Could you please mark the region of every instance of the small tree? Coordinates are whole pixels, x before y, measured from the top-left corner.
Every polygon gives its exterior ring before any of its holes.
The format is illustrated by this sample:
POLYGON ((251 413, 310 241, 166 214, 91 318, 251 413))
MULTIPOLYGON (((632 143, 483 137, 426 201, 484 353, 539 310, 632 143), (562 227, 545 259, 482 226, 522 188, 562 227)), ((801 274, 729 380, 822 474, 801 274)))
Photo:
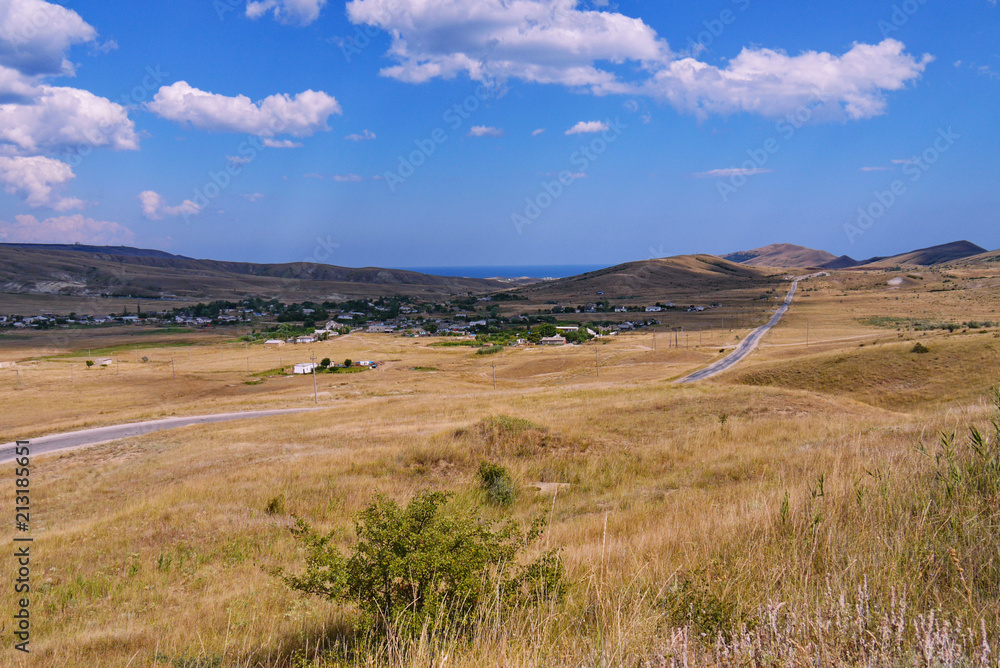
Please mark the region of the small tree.
POLYGON ((86 365, 88 368, 93 367, 95 363, 94 362, 93 360, 86 360, 86 365))
POLYGON ((347 358, 345 360, 343 364, 344 368, 348 368, 352 367, 353 363, 351 359, 347 358))
POLYGON ((428 334, 434 334, 438 331, 439 327, 436 323, 430 322, 432 323, 424 323, 423 328, 428 334))
POLYGON ((322 359, 320 363, 320 367, 323 369, 327 369, 331 364, 331 359, 327 357, 322 359))
POLYGON ((298 575, 279 574, 291 589, 357 604, 366 621, 381 630, 419 633, 428 625, 436 629, 454 622, 454 628, 465 628, 483 607, 498 604, 508 607, 548 596, 561 596, 564 592, 562 563, 553 549, 527 565, 518 564, 525 545, 539 538, 544 518, 539 518, 525 535, 512 520, 495 527, 485 523, 468 511, 446 507, 449 495, 438 492, 421 492, 404 507, 381 495, 354 519, 358 542, 352 555, 345 556, 332 544, 335 534, 319 535, 300 517, 291 531, 307 552, 305 573, 298 575))

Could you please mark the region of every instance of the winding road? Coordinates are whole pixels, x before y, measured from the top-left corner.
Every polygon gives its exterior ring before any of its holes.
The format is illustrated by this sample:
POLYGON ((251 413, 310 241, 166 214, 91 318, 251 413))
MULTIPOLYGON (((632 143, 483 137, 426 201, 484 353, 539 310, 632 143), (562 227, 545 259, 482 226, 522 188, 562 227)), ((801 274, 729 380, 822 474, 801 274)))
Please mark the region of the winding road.
POLYGON ((692 383, 710 378, 732 367, 741 361, 755 349, 765 334, 779 322, 790 306, 800 281, 820 274, 814 274, 797 278, 793 282, 791 288, 782 305, 766 324, 754 330, 738 345, 734 351, 724 358, 703 369, 688 375, 676 381, 678 383, 692 383))
MULTIPOLYGON (((235 412, 210 415, 178 417, 94 428, 46 436, 30 439, 30 452, 32 456, 78 448, 185 426, 231 421, 321 410, 317 408, 298 408, 235 412)), ((0 445, 0 464, 14 460, 16 443, 11 442, 0 445)))

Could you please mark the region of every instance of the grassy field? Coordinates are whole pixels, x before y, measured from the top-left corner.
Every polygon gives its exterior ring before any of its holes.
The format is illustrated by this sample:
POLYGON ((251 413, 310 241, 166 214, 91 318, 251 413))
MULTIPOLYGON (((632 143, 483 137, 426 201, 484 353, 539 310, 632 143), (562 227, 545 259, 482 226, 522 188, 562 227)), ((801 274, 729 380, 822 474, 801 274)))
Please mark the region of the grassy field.
MULTIPOLYGON (((2 440, 160 416, 313 405, 313 378, 265 373, 312 358, 377 360, 377 371, 317 376, 320 412, 192 427, 42 457, 32 460, 32 654, 29 661, 3 647, 4 666, 394 666, 997 665, 983 646, 1000 647, 1000 475, 989 388, 996 383, 1000 330, 914 332, 865 324, 871 317, 1000 320, 993 277, 933 275, 893 288, 887 281, 902 274, 841 272, 806 282, 787 318, 746 362, 712 381, 684 387, 671 381, 715 359, 748 330, 709 330, 683 348, 669 347, 666 332, 623 335, 581 346, 508 348, 495 355, 389 335, 352 335, 317 344, 264 350, 202 333, 52 341, 0 340, 3 391, 2 440), (356 544, 351 519, 381 492, 402 502, 425 489, 454 492, 456 505, 478 502, 476 471, 484 460, 507 468, 518 492, 511 509, 484 508, 487 518, 510 517, 524 527, 540 515, 547 526, 538 549, 559 546, 569 588, 564 599, 520 608, 501 618, 486 613, 466 636, 439 634, 392 642, 355 634, 357 610, 293 592, 273 572, 302 570, 305 558, 289 531, 295 515, 335 534, 344 549, 356 544), (106 348, 115 363, 104 369, 86 369, 87 346, 106 348), (986 446, 971 445, 965 437, 971 424, 987 435, 986 446), (930 353, 910 352, 918 340, 930 353)), ((8 587, 0 596, 4 610, 12 610, 14 594, 8 587)), ((15 572, 9 555, 0 568, 15 572)))

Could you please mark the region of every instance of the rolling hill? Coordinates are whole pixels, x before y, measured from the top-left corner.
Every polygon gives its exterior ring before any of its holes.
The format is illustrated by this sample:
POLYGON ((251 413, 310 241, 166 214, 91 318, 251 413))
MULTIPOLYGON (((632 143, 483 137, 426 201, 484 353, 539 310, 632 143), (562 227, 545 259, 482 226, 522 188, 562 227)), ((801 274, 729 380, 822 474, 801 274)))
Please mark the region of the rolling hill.
POLYGON ((823 267, 832 262, 839 261, 837 257, 828 252, 785 243, 778 243, 747 251, 736 252, 721 257, 726 260, 744 265, 789 268, 823 267))
POLYGON ((672 300, 678 302, 699 298, 717 297, 727 292, 770 287, 779 284, 782 278, 760 268, 736 263, 711 255, 688 255, 626 263, 576 276, 539 283, 517 289, 515 293, 537 303, 577 300, 596 302, 603 299, 625 301, 631 298, 657 301, 672 300))
POLYGON ((401 270, 374 268, 350 268, 302 262, 279 264, 262 264, 193 259, 161 252, 117 247, 43 246, 0 244, 0 291, 11 293, 77 295, 135 296, 144 298, 233 299, 247 296, 278 297, 288 300, 339 299, 395 294, 415 296, 448 295, 491 292, 508 286, 497 280, 442 277, 401 270))
POLYGON ((912 251, 898 255, 882 258, 872 258, 861 265, 865 268, 874 268, 889 267, 899 265, 909 265, 930 266, 967 258, 987 253, 987 249, 981 247, 968 241, 963 240, 912 251))

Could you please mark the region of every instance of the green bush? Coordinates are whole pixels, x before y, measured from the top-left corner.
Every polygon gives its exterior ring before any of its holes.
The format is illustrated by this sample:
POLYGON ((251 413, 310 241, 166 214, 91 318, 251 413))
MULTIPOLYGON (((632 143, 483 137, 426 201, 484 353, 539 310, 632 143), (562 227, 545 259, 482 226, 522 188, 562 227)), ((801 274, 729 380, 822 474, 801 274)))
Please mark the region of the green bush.
POLYGON ((345 556, 334 544, 334 532, 322 536, 300 517, 291 531, 306 551, 306 571, 299 575, 279 574, 291 589, 357 605, 364 623, 380 633, 418 634, 424 629, 468 630, 478 615, 499 607, 506 609, 548 597, 560 597, 564 592, 562 564, 557 550, 548 551, 530 563, 522 564, 523 550, 541 535, 542 521, 537 519, 525 534, 512 520, 495 526, 483 521, 470 511, 449 506, 449 495, 438 492, 421 492, 404 507, 381 495, 355 518, 357 541, 352 554, 345 556))
POLYGON ((321 360, 320 365, 321 368, 324 369, 328 368, 331 364, 331 359, 327 357, 321 360))
POLYGON ((490 355, 499 353, 503 351, 503 346, 497 345, 486 347, 478 349, 476 355, 490 355))
POLYGON ((929 353, 930 349, 925 346, 921 343, 917 342, 911 350, 911 353, 922 354, 929 353))
POLYGON ((484 491, 489 502, 502 507, 510 507, 517 498, 517 490, 514 482, 508 471, 502 466, 486 462, 481 462, 477 475, 481 489, 484 491))
POLYGON ((348 368, 352 367, 353 363, 353 362, 350 358, 346 358, 343 364, 344 368, 348 368))
POLYGON ((86 366, 89 368, 94 366, 94 364, 95 364, 93 360, 87 360, 86 362, 86 366))

